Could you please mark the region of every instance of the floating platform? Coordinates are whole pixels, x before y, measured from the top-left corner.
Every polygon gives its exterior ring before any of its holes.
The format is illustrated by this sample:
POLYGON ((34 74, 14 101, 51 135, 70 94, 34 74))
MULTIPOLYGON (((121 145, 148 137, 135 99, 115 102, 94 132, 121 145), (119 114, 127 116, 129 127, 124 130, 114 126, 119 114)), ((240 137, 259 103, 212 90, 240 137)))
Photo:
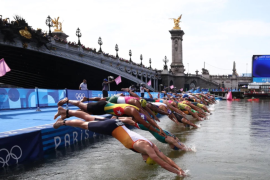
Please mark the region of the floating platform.
MULTIPOLYGON (((51 107, 49 108, 42 108, 39 112, 34 109, 28 109, 8 110, 0 111, 0 124, 1 122, 0 131, 0 168, 3 167, 24 163, 24 162, 43 158, 46 152, 54 150, 58 148, 69 146, 73 144, 77 143, 81 141, 93 138, 97 138, 102 135, 86 130, 80 128, 76 128, 64 126, 54 130, 53 125, 56 120, 53 119, 54 115, 57 111, 57 107, 51 107)), ((69 107, 69 109, 79 109, 76 107, 69 107)), ((107 117, 111 117, 111 115, 102 115, 107 117)), ((68 118, 73 120, 74 118, 68 118)))

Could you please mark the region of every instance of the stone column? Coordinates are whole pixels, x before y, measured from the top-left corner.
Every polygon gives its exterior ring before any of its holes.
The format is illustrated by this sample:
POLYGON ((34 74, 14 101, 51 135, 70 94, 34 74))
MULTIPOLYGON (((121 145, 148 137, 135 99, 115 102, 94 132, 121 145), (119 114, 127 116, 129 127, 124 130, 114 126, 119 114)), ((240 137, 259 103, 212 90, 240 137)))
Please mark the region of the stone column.
POLYGON ((184 31, 180 30, 173 30, 169 31, 171 33, 172 47, 172 58, 171 69, 174 74, 174 75, 179 76, 184 76, 184 71, 185 71, 183 63, 182 48, 182 43, 183 39, 184 31))

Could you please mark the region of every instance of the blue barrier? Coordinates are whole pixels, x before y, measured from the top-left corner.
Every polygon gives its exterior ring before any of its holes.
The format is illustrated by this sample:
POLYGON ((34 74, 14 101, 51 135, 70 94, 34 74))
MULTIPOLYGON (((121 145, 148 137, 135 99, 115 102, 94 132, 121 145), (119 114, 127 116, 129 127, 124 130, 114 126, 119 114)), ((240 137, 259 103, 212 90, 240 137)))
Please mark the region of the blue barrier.
POLYGON ((41 131, 42 136, 43 152, 49 151, 53 149, 57 149, 75 144, 81 141, 101 136, 97 133, 94 133, 88 130, 84 130, 80 128, 72 127, 67 127, 69 126, 66 127, 61 127, 58 129, 57 130, 50 127, 47 128, 42 130, 41 131))
POLYGON ((67 90, 67 96, 69 100, 77 100, 79 101, 85 97, 89 97, 89 91, 87 90, 67 90))
MULTIPOLYGON (((80 100, 84 97, 103 97, 102 91, 86 90, 74 90, 64 89, 60 90, 44 89, 37 89, 39 88, 34 89, 12 88, 0 88, 0 109, 16 109, 42 107, 46 107, 57 106, 57 102, 63 98, 67 97, 71 100, 80 100)), ((108 91, 108 96, 110 97, 117 94, 122 93, 126 96, 130 96, 128 92, 120 91, 108 91)), ((158 98, 158 92, 151 92, 153 98, 158 98)), ((149 94, 145 92, 144 95, 145 98, 149 98, 149 94)), ((164 97, 164 93, 160 93, 160 98, 164 97)), ((134 92, 139 96, 142 95, 138 92, 134 92)))
POLYGON ((1 138, 1 134, 5 134, 4 133, 0 133, 0 167, 10 166, 13 165, 25 162, 26 161, 38 159, 43 157, 42 143, 41 138, 41 132, 39 131, 31 131, 33 132, 28 131, 27 133, 22 134, 22 133, 17 135, 11 134, 14 132, 8 132, 6 133, 11 133, 1 138))
POLYGON ((60 100, 66 97, 66 90, 59 90, 43 89, 37 89, 38 93, 38 102, 39 107, 45 107, 56 106, 59 100, 60 100))
MULTIPOLYGON (((100 134, 74 127, 61 127, 58 129, 54 129, 51 124, 47 124, 49 125, 45 125, 16 130, 4 132, 0 132, 0 168, 17 164, 20 164, 25 162, 43 158, 47 151, 56 150, 62 147, 68 147, 74 144, 94 138, 98 138, 106 135, 100 135, 100 134)), ((111 115, 104 116, 110 118, 111 115)))
POLYGON ((37 99, 36 98, 36 94, 35 89, 31 89, 13 88, 0 88, 0 109, 15 109, 28 108, 32 108, 36 107, 36 103, 37 99))

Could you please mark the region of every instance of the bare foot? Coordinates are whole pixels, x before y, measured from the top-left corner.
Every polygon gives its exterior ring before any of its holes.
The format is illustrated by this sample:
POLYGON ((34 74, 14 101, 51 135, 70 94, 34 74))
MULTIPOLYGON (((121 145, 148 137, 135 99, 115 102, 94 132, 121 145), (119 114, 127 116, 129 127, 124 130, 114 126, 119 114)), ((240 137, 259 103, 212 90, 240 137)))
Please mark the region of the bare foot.
POLYGON ((63 119, 59 118, 53 125, 54 130, 55 129, 59 129, 58 128, 63 125, 63 119))
POLYGON ((60 106, 65 105, 63 104, 67 103, 68 99, 67 97, 59 101, 57 105, 60 106))
POLYGON ((129 92, 129 88, 123 88, 120 90, 124 91, 129 92))
POLYGON ((67 114, 61 114, 61 119, 63 120, 67 118, 66 115, 67 114))
POLYGON ((82 102, 88 101, 88 98, 87 97, 83 97, 83 99, 81 99, 81 103, 82 102))
POLYGON ((55 120, 58 116, 62 115, 65 115, 66 111, 63 107, 59 106, 58 108, 58 112, 55 114, 54 118, 55 120))

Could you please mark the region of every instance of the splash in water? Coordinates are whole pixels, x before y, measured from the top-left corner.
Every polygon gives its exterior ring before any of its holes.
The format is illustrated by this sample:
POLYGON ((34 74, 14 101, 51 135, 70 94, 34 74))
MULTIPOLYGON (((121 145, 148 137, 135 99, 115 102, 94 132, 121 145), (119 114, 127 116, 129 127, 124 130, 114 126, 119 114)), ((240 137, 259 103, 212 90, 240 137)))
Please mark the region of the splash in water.
POLYGON ((190 170, 183 170, 185 174, 186 175, 180 175, 180 177, 189 176, 190 176, 190 173, 189 172, 190 170))
POLYGON ((196 146, 195 145, 191 145, 188 147, 189 151, 194 152, 198 151, 196 150, 196 146))

